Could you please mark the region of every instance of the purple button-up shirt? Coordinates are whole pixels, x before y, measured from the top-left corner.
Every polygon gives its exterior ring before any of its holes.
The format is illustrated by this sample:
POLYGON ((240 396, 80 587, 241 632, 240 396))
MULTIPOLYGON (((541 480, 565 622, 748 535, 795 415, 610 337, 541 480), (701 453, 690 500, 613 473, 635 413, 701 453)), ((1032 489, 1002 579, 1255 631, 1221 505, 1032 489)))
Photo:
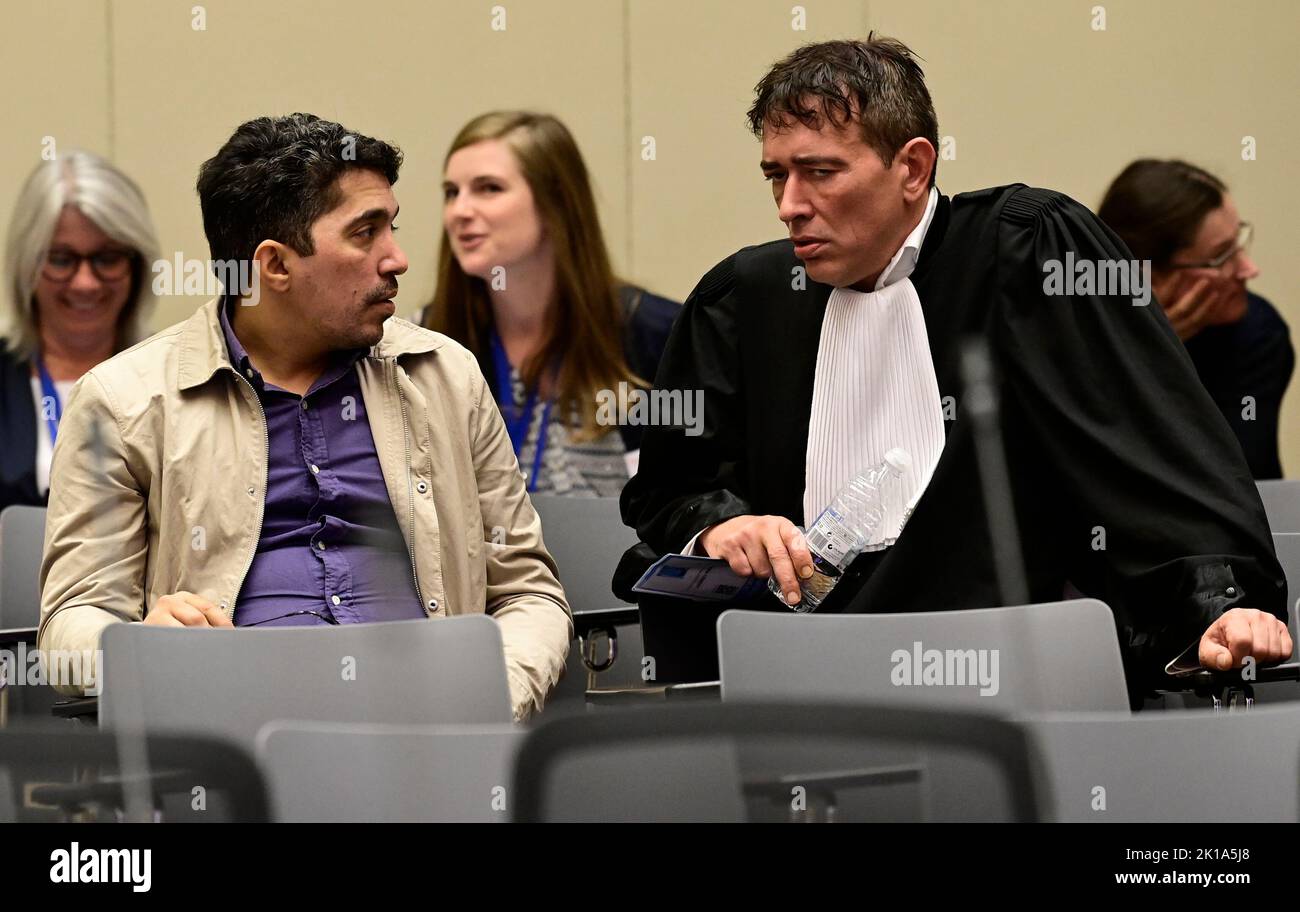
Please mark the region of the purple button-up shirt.
POLYGON ((254 559, 237 597, 234 626, 324 624, 327 617, 341 623, 400 620, 426 617, 415 585, 410 556, 388 496, 354 365, 366 350, 340 352, 303 397, 264 381, 232 330, 228 309, 233 302, 220 309, 220 320, 232 364, 253 386, 265 411, 269 448, 268 478, 263 523, 254 559), (285 614, 309 610, 321 616, 285 614))

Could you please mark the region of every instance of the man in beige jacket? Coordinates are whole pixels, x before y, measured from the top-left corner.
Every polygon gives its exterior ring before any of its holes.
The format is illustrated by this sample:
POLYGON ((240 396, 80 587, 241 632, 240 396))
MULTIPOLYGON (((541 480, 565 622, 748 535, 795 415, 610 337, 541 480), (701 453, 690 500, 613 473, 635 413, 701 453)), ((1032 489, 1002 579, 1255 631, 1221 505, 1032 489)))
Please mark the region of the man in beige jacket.
POLYGON ((499 621, 515 718, 538 712, 563 670, 572 631, 571 616, 501 417, 474 358, 452 340, 392 316, 398 278, 408 264, 393 235, 398 207, 392 191, 402 154, 394 147, 307 114, 244 123, 201 172, 198 187, 212 258, 230 293, 204 304, 193 316, 92 369, 73 388, 58 427, 46 530, 39 643, 42 650, 96 650, 104 627, 121 622, 200 627, 359 622, 488 613, 499 621))

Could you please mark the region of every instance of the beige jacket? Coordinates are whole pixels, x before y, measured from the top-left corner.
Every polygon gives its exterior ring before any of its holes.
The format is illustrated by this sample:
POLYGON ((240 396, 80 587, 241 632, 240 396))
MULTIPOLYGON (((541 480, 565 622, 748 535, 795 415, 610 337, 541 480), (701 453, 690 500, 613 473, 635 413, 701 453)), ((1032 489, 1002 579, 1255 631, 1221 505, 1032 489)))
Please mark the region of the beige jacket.
MULTIPOLYGON (((41 581, 42 609, 38 641, 42 650, 96 650, 102 630, 113 622, 140 621, 161 596, 184 590, 208 598, 231 618, 260 536, 268 469, 265 415, 251 386, 230 364, 214 299, 188 318, 95 367, 78 381, 67 400, 54 449, 41 581)), ((473 355, 450 339, 395 317, 386 321, 383 339, 356 366, 378 458, 399 525, 406 539, 425 612, 432 618, 488 611, 500 624, 515 716, 519 720, 540 709, 563 670, 573 627, 569 610, 501 417, 473 355)))

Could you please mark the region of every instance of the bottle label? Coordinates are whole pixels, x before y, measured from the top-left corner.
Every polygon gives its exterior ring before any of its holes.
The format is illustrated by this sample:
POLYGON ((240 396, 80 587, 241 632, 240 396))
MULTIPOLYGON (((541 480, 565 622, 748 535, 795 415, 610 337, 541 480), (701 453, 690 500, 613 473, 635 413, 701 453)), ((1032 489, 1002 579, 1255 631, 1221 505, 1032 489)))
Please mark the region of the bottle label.
POLYGON ((807 537, 809 547, 837 569, 844 570, 856 555, 858 550, 855 533, 845 525, 839 513, 832 508, 827 508, 817 520, 807 537))

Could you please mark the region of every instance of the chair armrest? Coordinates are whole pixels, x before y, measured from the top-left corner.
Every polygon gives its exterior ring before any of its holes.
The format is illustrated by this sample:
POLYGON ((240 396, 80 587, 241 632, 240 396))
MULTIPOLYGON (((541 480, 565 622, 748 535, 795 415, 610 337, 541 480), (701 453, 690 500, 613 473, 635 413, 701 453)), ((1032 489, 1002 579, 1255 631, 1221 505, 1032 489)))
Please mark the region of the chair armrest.
POLYGON ((622 605, 616 607, 591 611, 581 611, 573 613, 574 637, 585 637, 595 630, 606 630, 616 627, 640 624, 640 612, 638 607, 633 605, 622 605))
POLYGON ((84 721, 97 722, 98 706, 98 697, 88 696, 58 701, 50 708, 53 715, 60 718, 77 719, 84 721))
POLYGON ((24 627, 22 628, 8 628, 0 629, 0 648, 24 642, 34 646, 37 640, 37 627, 24 627))

